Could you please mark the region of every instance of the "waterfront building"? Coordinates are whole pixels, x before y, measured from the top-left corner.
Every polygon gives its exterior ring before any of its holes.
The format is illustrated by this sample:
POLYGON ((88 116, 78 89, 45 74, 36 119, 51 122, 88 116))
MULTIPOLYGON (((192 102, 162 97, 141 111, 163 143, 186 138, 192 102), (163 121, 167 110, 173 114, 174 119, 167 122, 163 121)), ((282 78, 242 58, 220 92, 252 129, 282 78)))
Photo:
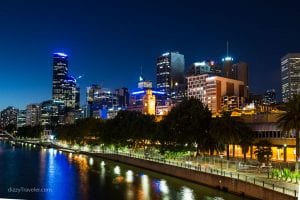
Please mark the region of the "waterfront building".
POLYGON ((11 124, 17 126, 17 120, 18 112, 19 110, 17 108, 10 106, 1 111, 0 116, 0 122, 1 128, 5 128, 7 126, 11 124))
POLYGON ((17 128, 24 127, 26 124, 26 109, 22 110, 19 110, 17 117, 17 128))
POLYGON ((184 55, 181 54, 177 52, 168 52, 161 55, 157 58, 156 67, 156 86, 158 90, 165 93, 167 98, 171 98, 174 102, 180 102, 185 95, 185 88, 186 86, 184 77, 185 63, 184 59, 184 55))
POLYGON ((290 53, 281 58, 281 80, 282 94, 282 98, 283 102, 286 102, 295 95, 300 93, 300 53, 290 53))
POLYGON ((51 100, 47 100, 42 102, 41 102, 39 106, 40 106, 40 117, 39 122, 44 128, 49 129, 50 129, 58 125, 60 125, 64 124, 64 119, 65 117, 63 113, 65 108, 64 103, 65 102, 57 100, 55 101, 51 100))
POLYGON ((189 76, 187 78, 187 94, 188 98, 194 97, 201 100, 205 104, 206 104, 213 114, 219 113, 223 110, 231 110, 235 108, 241 108, 244 102, 245 94, 245 86, 242 81, 206 74, 201 74, 203 75, 189 76))
POLYGON ((26 111, 26 126, 34 126, 39 125, 40 115, 40 108, 39 104, 29 104, 28 106, 27 104, 26 111))

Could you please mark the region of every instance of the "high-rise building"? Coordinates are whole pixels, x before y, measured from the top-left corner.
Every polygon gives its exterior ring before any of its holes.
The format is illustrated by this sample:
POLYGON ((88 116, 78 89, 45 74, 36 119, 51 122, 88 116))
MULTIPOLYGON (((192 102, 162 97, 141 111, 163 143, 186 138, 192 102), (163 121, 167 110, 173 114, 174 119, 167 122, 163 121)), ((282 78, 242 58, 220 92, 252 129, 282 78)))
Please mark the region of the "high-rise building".
POLYGON ((52 98, 53 100, 57 100, 64 101, 65 107, 71 109, 78 109, 80 105, 79 104, 80 95, 79 92, 79 88, 76 83, 76 79, 72 76, 68 74, 68 57, 66 54, 62 53, 54 53, 53 56, 53 83, 52 98))
POLYGON ((118 96, 116 92, 105 88, 102 88, 98 85, 94 84, 89 87, 87 87, 87 116, 90 117, 100 118, 104 118, 106 117, 109 110, 111 109, 115 110, 115 108, 119 107, 118 96))
POLYGON ((78 86, 76 83, 76 79, 72 76, 68 74, 68 56, 63 53, 53 53, 53 82, 52 97, 53 103, 59 102, 57 109, 59 113, 58 114, 59 120, 56 121, 60 124, 65 122, 70 123, 74 122, 77 117, 80 107, 80 102, 79 104, 80 96, 80 91, 78 86), (64 109, 61 109, 61 101, 64 105, 64 109), (64 117, 63 122, 60 121, 63 115, 64 117))
POLYGON ((64 88, 64 92, 65 96, 64 99, 66 108, 73 109, 79 109, 80 105, 80 93, 79 88, 76 83, 76 79, 72 76, 67 75, 65 79, 64 88))
POLYGON ((40 115, 40 108, 39 104, 29 104, 28 106, 27 104, 26 111, 26 126, 34 126, 39 125, 40 115))
POLYGON ((65 82, 68 72, 68 57, 66 54, 62 53, 54 53, 53 56, 53 73, 52 92, 52 99, 55 100, 60 100, 65 101, 65 82))
POLYGON ((185 66, 184 55, 180 54, 177 52, 168 52, 163 54, 157 58, 156 69, 156 81, 157 89, 163 92, 165 92, 167 97, 172 99, 176 102, 177 101, 179 101, 184 97, 186 84, 185 85, 184 72, 185 66))
POLYGON ((286 102, 295 95, 300 93, 300 53, 290 53, 281 58, 281 78, 282 92, 282 96, 283 102, 286 102))
POLYGON ((241 61, 237 63, 234 63, 232 57, 226 57, 222 59, 223 63, 223 74, 222 72, 223 77, 229 78, 232 79, 239 80, 244 82, 245 86, 248 86, 248 67, 247 63, 241 61))
POLYGON ((10 106, 1 111, 0 116, 1 116, 0 121, 1 128, 5 128, 7 126, 11 124, 17 126, 17 120, 18 112, 19 110, 17 108, 10 106))
POLYGON ((128 107, 129 103, 129 95, 130 97, 129 93, 128 88, 122 87, 124 88, 120 88, 115 90, 116 94, 117 94, 119 107, 127 109, 126 108, 128 107))
POLYGON ((263 97, 263 104, 266 105, 272 105, 276 104, 276 94, 275 89, 270 89, 266 91, 263 97))
POLYGON ((17 128, 23 127, 26 126, 26 111, 27 113, 26 109, 24 110, 19 110, 17 117, 17 128))
POLYGON ((213 114, 221 112, 223 110, 231 110, 235 108, 241 108, 244 102, 245 94, 245 86, 243 82, 238 80, 231 79, 207 74, 201 74, 203 75, 189 76, 187 78, 187 92, 188 98, 194 97, 201 100, 205 104, 206 104, 213 114))

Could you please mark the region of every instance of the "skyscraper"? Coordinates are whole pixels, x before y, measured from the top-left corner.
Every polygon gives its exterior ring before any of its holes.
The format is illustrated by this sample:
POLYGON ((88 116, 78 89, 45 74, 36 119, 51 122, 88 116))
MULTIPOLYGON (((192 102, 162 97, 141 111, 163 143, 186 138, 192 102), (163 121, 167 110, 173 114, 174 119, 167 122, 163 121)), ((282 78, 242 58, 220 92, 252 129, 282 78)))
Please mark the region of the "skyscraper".
POLYGON ((62 53, 54 53, 53 56, 53 73, 52 92, 52 99, 55 100, 60 100, 65 101, 65 82, 68 72, 68 57, 66 54, 62 53))
POLYGON ((68 57, 66 54, 62 53, 54 53, 53 56, 53 81, 52 98, 53 102, 63 102, 65 108, 64 109, 63 113, 59 113, 60 117, 61 115, 65 115, 69 112, 72 112, 78 110, 80 106, 79 103, 80 96, 79 89, 78 85, 76 83, 76 79, 72 76, 68 74, 68 57))
POLYGON ((35 126, 39 124, 40 116, 40 108, 39 104, 29 104, 28 106, 27 104, 26 111, 26 125, 29 126, 35 126))
POLYGON ((248 86, 248 67, 247 63, 241 61, 237 63, 233 63, 233 58, 229 57, 227 57, 222 59, 223 63, 223 76, 227 78, 243 81, 246 86, 248 86))
POLYGON ((172 99, 176 101, 181 99, 184 96, 185 92, 185 85, 184 72, 185 66, 184 55, 181 54, 177 52, 168 52, 163 54, 157 58, 156 69, 156 81, 157 89, 161 91, 166 93, 167 97, 172 99))
POLYGON ((266 91, 263 98, 263 104, 266 105, 272 105, 276 104, 276 94, 275 89, 270 89, 266 91))
POLYGON ((283 102, 286 102, 296 94, 300 94, 300 53, 290 53, 281 58, 281 78, 282 92, 282 96, 283 102))

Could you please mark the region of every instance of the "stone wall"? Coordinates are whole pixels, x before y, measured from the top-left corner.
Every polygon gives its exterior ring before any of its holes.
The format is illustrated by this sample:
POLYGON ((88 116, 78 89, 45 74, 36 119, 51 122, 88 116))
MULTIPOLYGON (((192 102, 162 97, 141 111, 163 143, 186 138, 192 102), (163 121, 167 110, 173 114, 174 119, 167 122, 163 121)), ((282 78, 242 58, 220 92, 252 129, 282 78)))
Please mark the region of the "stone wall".
POLYGON ((221 189, 229 192, 254 198, 258 199, 269 200, 296 200, 296 198, 270 189, 265 188, 246 182, 236 179, 198 171, 196 171, 166 164, 154 162, 147 160, 132 158, 124 156, 112 154, 98 154, 98 156, 107 159, 120 162, 131 165, 151 170, 168 175, 180 178, 197 183, 208 186, 221 189))

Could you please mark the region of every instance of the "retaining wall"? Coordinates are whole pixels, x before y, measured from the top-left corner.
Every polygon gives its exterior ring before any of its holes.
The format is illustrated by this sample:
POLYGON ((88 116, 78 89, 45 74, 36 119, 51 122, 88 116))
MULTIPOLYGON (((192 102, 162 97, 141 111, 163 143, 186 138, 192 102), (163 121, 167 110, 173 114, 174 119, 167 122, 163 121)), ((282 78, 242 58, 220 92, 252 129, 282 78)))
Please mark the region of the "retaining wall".
POLYGON ((243 195, 258 199, 269 200, 296 200, 296 198, 270 189, 265 188, 246 182, 236 179, 198 171, 196 171, 179 167, 151 161, 113 154, 104 154, 100 153, 102 154, 97 154, 97 156, 107 159, 120 162, 131 165, 151 170, 180 178, 201 184, 216 188, 219 188, 235 194, 243 195))

